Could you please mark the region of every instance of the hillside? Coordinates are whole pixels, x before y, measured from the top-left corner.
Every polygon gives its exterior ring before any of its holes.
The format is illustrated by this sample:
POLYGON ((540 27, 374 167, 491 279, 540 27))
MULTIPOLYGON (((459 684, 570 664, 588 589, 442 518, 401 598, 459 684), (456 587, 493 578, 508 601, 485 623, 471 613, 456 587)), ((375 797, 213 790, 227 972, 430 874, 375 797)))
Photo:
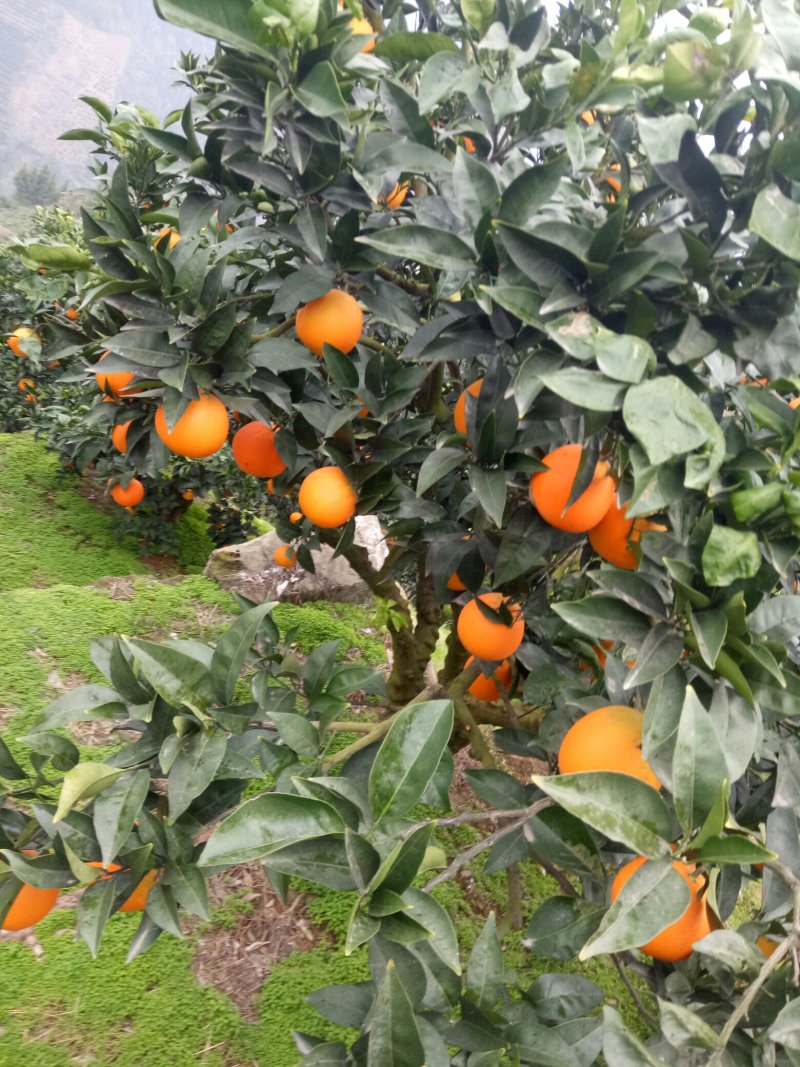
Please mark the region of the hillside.
POLYGON ((56 173, 60 182, 86 186, 86 165, 91 143, 57 141, 59 134, 69 128, 92 125, 94 116, 88 107, 77 99, 81 95, 95 95, 113 104, 124 99, 145 106, 161 118, 187 98, 185 88, 176 84, 178 74, 173 67, 181 51, 204 52, 210 42, 162 22, 156 15, 150 0, 72 0, 67 6, 56 0, 40 0, 35 5, 23 0, 4 0, 0 5, 0 39, 3 43, 3 65, 0 81, 4 103, 0 117, 0 152, 6 161, 13 161, 0 172, 0 195, 11 193, 13 173, 24 164, 49 165, 56 173))

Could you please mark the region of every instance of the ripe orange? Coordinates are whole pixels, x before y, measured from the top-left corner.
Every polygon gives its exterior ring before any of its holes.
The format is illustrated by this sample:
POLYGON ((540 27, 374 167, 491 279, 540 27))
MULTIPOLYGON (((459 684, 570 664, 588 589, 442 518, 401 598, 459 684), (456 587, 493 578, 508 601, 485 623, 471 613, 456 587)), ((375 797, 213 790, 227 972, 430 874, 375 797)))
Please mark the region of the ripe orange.
POLYGON ((193 501, 195 495, 193 489, 187 489, 181 493, 182 499, 188 502, 193 501))
POLYGON ((465 135, 462 140, 463 140, 463 146, 465 150, 468 154, 474 154, 476 151, 476 146, 474 141, 470 136, 465 135))
POLYGON ((791 400, 789 405, 792 409, 796 410, 800 405, 800 395, 791 400))
MULTIPOLYGON (((151 870, 146 872, 133 891, 119 909, 119 912, 130 913, 144 910, 149 893, 156 881, 158 874, 157 870, 151 870)), ((87 866, 107 872, 98 881, 105 881, 114 873, 122 869, 120 865, 113 862, 104 868, 100 861, 89 861, 87 866)))
MULTIPOLYGON (((95 376, 98 386, 101 391, 112 394, 116 396, 125 395, 126 388, 135 377, 134 373, 122 371, 109 373, 97 372, 95 376)), ((98 361, 98 365, 111 353, 107 351, 103 353, 98 361)))
MULTIPOLYGON (((366 18, 354 18, 349 21, 349 26, 353 35, 374 35, 374 31, 372 26, 366 18)), ((363 53, 368 53, 373 51, 375 44, 374 39, 371 39, 359 50, 363 53)))
POLYGON ((17 384, 19 389, 24 393, 35 389, 37 383, 32 378, 24 377, 19 379, 17 384))
MULTIPOLYGON (((505 690, 509 689, 512 678, 512 670, 510 662, 507 658, 497 666, 490 676, 480 674, 468 688, 468 692, 480 700, 489 702, 498 699, 500 695, 498 684, 505 690)), ((475 656, 470 656, 466 662, 465 667, 469 667, 475 660, 475 656)))
POLYGON ((246 473, 264 478, 276 477, 286 470, 286 464, 278 453, 275 442, 276 434, 273 429, 261 422, 255 421, 247 424, 237 431, 232 440, 233 457, 238 467, 246 473))
POLYGON ((530 482, 530 496, 532 502, 546 522, 558 529, 573 533, 585 532, 596 526, 608 511, 614 499, 616 487, 608 472, 608 463, 597 462, 592 481, 586 490, 567 508, 568 503, 581 460, 582 448, 577 443, 558 447, 542 458, 542 462, 550 469, 532 475, 530 482))
POLYGON ((354 516, 358 502, 358 497, 344 472, 338 467, 322 467, 312 472, 304 478, 299 490, 298 503, 302 512, 313 524, 325 529, 338 527, 346 523, 354 516))
POLYGON ((127 450, 127 432, 133 420, 128 420, 124 422, 116 425, 112 428, 111 438, 112 444, 119 452, 124 454, 127 450))
POLYGON ((7 345, 18 357, 23 359, 28 357, 26 353, 20 344, 21 340, 29 339, 41 343, 41 336, 34 330, 27 327, 20 327, 14 331, 7 339, 7 345))
POLYGON ((51 911, 55 904, 60 892, 59 888, 47 889, 41 889, 25 883, 15 897, 8 911, 0 929, 7 931, 18 931, 34 925, 44 918, 51 911))
POLYGON ((638 561, 630 546, 639 541, 642 533, 648 530, 665 530, 664 526, 652 522, 643 518, 626 519, 627 505, 620 506, 617 500, 614 500, 602 520, 588 532, 588 539, 597 554, 605 560, 622 569, 633 570, 638 567, 638 561))
POLYGON ((757 946, 765 957, 768 958, 773 954, 780 944, 780 940, 775 940, 770 936, 766 934, 762 934, 757 938, 756 943, 757 946))
POLYGON ((138 478, 133 478, 125 488, 119 483, 115 484, 111 489, 110 494, 113 500, 122 507, 133 507, 139 504, 145 496, 145 491, 143 483, 138 478))
POLYGON ((448 579, 447 584, 447 589, 456 592, 462 592, 466 590, 466 586, 459 577, 455 570, 448 579))
POLYGON ((339 289, 332 289, 322 297, 310 301, 297 311, 295 326, 299 340, 318 356, 322 356, 324 343, 330 344, 344 353, 348 353, 354 348, 362 334, 363 326, 363 314, 359 305, 353 296, 339 289))
MULTIPOLYGON (((618 178, 611 176, 606 176, 604 179, 605 183, 613 189, 618 194, 621 190, 621 183, 618 178)), ((617 172, 621 170, 621 166, 619 162, 610 163, 610 170, 613 172, 617 172)))
MULTIPOLYGON (((675 962, 685 959, 691 954, 694 943, 709 934, 716 925, 711 912, 701 892, 703 888, 693 876, 696 866, 675 860, 672 865, 685 881, 691 891, 691 900, 684 914, 645 944, 639 947, 640 951, 662 961, 675 962)), ((611 891, 612 902, 616 899, 623 887, 636 870, 648 861, 643 857, 636 857, 621 868, 612 882, 611 891)))
POLYGON ((488 592, 469 602, 462 610, 458 618, 457 629, 458 636, 464 648, 476 658, 489 662, 500 661, 514 654, 523 640, 525 626, 519 606, 512 606, 507 598, 498 592, 488 592), (478 600, 491 609, 496 610, 504 603, 510 610, 513 622, 510 626, 499 620, 493 620, 485 616, 478 604, 478 600))
POLYGON ((393 186, 389 193, 385 196, 380 196, 380 202, 384 203, 389 210, 394 210, 402 205, 405 200, 409 190, 409 182, 398 183, 393 186))
POLYGON ((302 512, 298 511, 294 511, 289 515, 290 520, 294 525, 301 522, 303 518, 302 512))
POLYGON ((593 125, 596 119, 595 112, 588 110, 583 112, 582 112, 580 117, 582 121, 586 123, 587 127, 593 125))
POLYGON ((215 453, 225 444, 229 430, 228 412, 221 400, 210 394, 201 394, 200 399, 191 401, 186 410, 171 430, 168 427, 163 405, 159 406, 155 418, 155 427, 157 435, 170 450, 185 457, 198 459, 207 457, 215 453))
POLYGON ((288 569, 294 567, 297 563, 297 552, 289 545, 283 544, 278 546, 273 554, 273 560, 280 567, 288 569))
POLYGON ((641 751, 643 714, 634 708, 617 705, 609 705, 595 710, 583 716, 569 729, 562 742, 558 756, 559 770, 564 774, 592 771, 611 771, 635 777, 660 790, 660 784, 641 751))
POLYGON ((69 320, 73 321, 78 320, 79 314, 76 308, 71 307, 65 310, 65 315, 69 320))
POLYGON ((468 393, 474 397, 478 396, 481 390, 484 378, 481 378, 476 380, 464 389, 458 398, 454 408, 454 422, 456 430, 460 433, 467 434, 466 415, 466 399, 468 393))
POLYGON ((167 243, 168 250, 174 248, 181 240, 181 235, 170 226, 166 226, 159 231, 154 240, 153 245, 155 249, 164 238, 168 238, 167 243))

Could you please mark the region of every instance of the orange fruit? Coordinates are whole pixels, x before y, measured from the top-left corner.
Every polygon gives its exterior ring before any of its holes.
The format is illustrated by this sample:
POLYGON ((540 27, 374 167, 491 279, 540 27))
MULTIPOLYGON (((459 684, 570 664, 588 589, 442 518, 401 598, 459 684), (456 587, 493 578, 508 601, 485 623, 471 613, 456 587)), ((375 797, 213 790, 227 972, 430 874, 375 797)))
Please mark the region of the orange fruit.
POLYGON ((46 273, 46 269, 43 267, 39 267, 38 269, 37 267, 37 272, 39 275, 43 275, 46 273))
POLYGON ((800 405, 800 395, 791 400, 789 405, 792 409, 796 410, 800 405))
POLYGON ((346 523, 354 516, 358 502, 357 494, 343 471, 338 467, 322 467, 312 472, 304 478, 299 490, 298 501, 300 510, 313 524, 325 529, 338 527, 346 523))
POLYGON ((21 346, 19 341, 27 339, 34 340, 41 343, 41 338, 35 330, 27 327, 20 327, 14 331, 7 339, 7 346, 21 359, 27 358, 27 355, 21 346))
POLYGON ((181 240, 181 235, 170 226, 166 226, 159 231, 154 240, 153 247, 156 248, 160 242, 167 238, 167 247, 169 251, 176 246, 181 240))
POLYGON ((303 513, 299 511, 295 511, 290 514, 289 518, 291 523, 296 524, 301 522, 303 518, 303 513))
POLYGON ((610 771, 625 774, 645 782, 656 789, 660 789, 660 783, 641 752, 643 713, 634 708, 617 705, 610 705, 596 709, 580 718, 567 732, 561 744, 558 756, 559 769, 563 775, 591 771, 610 771))
POLYGON ((69 320, 73 321, 78 320, 79 314, 76 308, 71 307, 65 310, 65 315, 69 320))
MULTIPOLYGON (((468 692, 480 700, 489 702, 498 699, 500 695, 498 684, 505 690, 509 689, 512 678, 512 670, 510 662, 507 658, 498 665, 490 675, 480 674, 468 688, 468 692)), ((466 662, 465 667, 469 667, 475 660, 475 656, 470 656, 466 662)))
MULTIPOLYGON (((348 24, 353 35, 374 35, 374 31, 372 26, 366 18, 359 18, 353 17, 348 24)), ((371 39, 359 50, 363 53, 368 53, 373 51, 375 44, 374 39, 371 39)))
POLYGON ((276 477, 286 470, 286 464, 278 453, 275 442, 276 436, 274 429, 261 422, 255 421, 247 424, 237 431, 232 440, 233 457, 238 467, 246 473, 264 478, 276 477))
POLYGON ((768 958, 774 953, 780 943, 780 940, 774 940, 772 936, 762 934, 757 938, 756 943, 757 946, 765 957, 768 958))
POLYGON ((187 489, 181 493, 182 499, 188 502, 193 501, 195 495, 193 489, 187 489))
POLYGON ((133 420, 128 420, 114 426, 111 433, 111 441, 116 450, 124 454, 127 449, 127 432, 133 420))
POLYGON ((133 478, 125 488, 119 483, 115 484, 110 490, 110 494, 113 500, 122 507, 133 507, 139 504, 145 496, 145 491, 143 483, 138 478, 133 478))
POLYGON ((460 433, 467 434, 466 415, 466 399, 468 393, 474 397, 478 396, 481 390, 484 378, 480 378, 473 382, 463 390, 455 404, 454 411, 454 422, 456 430, 460 433))
POLYGON ((150 891, 157 879, 158 872, 155 870, 149 870, 142 878, 131 894, 119 909, 120 912, 129 913, 143 911, 150 891))
POLYGON ((201 394, 200 399, 191 401, 186 410, 171 430, 168 427, 163 404, 159 406, 155 418, 155 427, 157 435, 168 448, 177 454, 196 459, 207 457, 217 452, 226 442, 229 430, 228 412, 221 400, 210 394, 201 394))
MULTIPOLYGON (((116 396, 125 395, 125 389, 135 377, 134 373, 122 371, 109 373, 97 372, 95 376, 98 386, 101 391, 112 394, 116 396)), ((107 351, 103 353, 98 361, 98 365, 111 353, 107 351)))
POLYGON ((466 586, 459 577, 455 570, 448 579, 447 584, 447 589, 456 592, 462 592, 466 590, 466 586))
POLYGON ((587 127, 593 125, 596 119, 595 112, 588 110, 583 112, 582 112, 580 117, 582 121, 586 123, 587 127))
POLYGON ((530 482, 530 499, 545 521, 556 528, 573 533, 585 532, 596 526, 608 511, 614 499, 616 488, 615 483, 608 473, 608 463, 597 462, 592 481, 585 491, 567 508, 568 503, 581 460, 582 448, 577 443, 558 447, 542 458, 542 462, 550 469, 532 475, 530 482))
POLYGON ((23 392, 35 389, 36 383, 32 378, 24 377, 19 379, 17 384, 19 389, 23 392))
MULTIPOLYGON (((703 887, 692 877, 696 866, 675 860, 672 865, 690 888, 691 900, 684 914, 645 944, 639 947, 640 951, 662 961, 675 962, 685 959, 691 954, 693 945, 712 931, 716 924, 701 891, 703 887)), ((637 857, 622 867, 613 880, 611 888, 611 901, 615 900, 628 880, 638 868, 648 861, 643 857, 637 857)))
POLYGON ((362 334, 363 326, 363 314, 359 305, 354 297, 340 289, 332 289, 322 297, 310 301, 298 310, 295 321, 295 327, 298 338, 303 344, 317 355, 322 357, 324 344, 329 344, 347 354, 354 348, 362 334))
POLYGON ((273 554, 273 560, 280 567, 288 569, 294 567, 297 563, 297 552, 289 545, 283 544, 278 546, 273 554))
MULTIPOLYGON (((618 194, 621 190, 621 183, 618 178, 611 176, 607 176, 603 179, 608 186, 609 186, 618 194)), ((610 171, 621 171, 621 163, 615 162, 610 164, 610 171)))
POLYGON ((50 889, 41 889, 25 883, 15 897, 8 911, 0 929, 7 931, 18 931, 34 925, 43 919, 53 908, 59 895, 60 890, 56 888, 50 889))
POLYGON ((457 625, 458 636, 464 648, 476 658, 489 662, 504 660, 515 653, 524 638, 525 626, 519 606, 512 607, 508 599, 498 592, 488 592, 469 602, 460 613, 457 625), (496 610, 504 603, 509 609, 513 620, 510 626, 499 620, 493 620, 485 616, 478 604, 478 600, 491 609, 496 610))
POLYGON ((639 542, 642 533, 651 530, 665 531, 666 527, 643 518, 626 519, 627 505, 620 506, 615 499, 608 511, 598 524, 588 532, 588 539, 597 554, 607 561, 622 569, 635 570, 638 566, 638 561, 630 546, 639 542))
POLYGON ((469 154, 474 154, 476 151, 476 146, 474 140, 470 137, 465 135, 462 140, 465 151, 469 154))
POLYGON ((400 207, 405 200, 409 190, 409 182, 398 183, 393 186, 389 193, 385 196, 380 196, 380 202, 384 203, 389 210, 393 210, 400 207))

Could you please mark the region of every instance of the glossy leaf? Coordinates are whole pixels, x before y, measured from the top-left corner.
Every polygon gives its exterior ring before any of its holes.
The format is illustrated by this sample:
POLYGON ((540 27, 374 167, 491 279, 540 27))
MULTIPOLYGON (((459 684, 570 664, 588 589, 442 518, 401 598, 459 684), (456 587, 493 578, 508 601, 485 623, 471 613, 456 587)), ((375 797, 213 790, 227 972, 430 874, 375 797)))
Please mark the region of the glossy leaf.
POLYGON ((221 703, 228 704, 232 701, 236 684, 261 626, 264 617, 269 614, 274 606, 274 602, 265 602, 250 609, 238 617, 225 631, 216 643, 211 664, 212 678, 217 696, 221 703))
POLYGON ((374 761, 369 778, 369 802, 376 822, 388 816, 396 817, 406 814, 419 800, 436 771, 452 731, 453 719, 453 707, 450 701, 432 701, 409 706, 401 712, 394 721, 374 761))
POLYGON ((689 830, 702 824, 714 805, 727 770, 724 754, 711 718, 691 687, 687 687, 678 727, 672 765, 672 788, 677 816, 683 828, 689 830))
POLYGON ((107 867, 116 857, 131 831, 150 788, 150 776, 147 770, 142 769, 130 775, 125 775, 119 778, 103 791, 95 802, 93 812, 94 829, 100 846, 103 866, 107 867))

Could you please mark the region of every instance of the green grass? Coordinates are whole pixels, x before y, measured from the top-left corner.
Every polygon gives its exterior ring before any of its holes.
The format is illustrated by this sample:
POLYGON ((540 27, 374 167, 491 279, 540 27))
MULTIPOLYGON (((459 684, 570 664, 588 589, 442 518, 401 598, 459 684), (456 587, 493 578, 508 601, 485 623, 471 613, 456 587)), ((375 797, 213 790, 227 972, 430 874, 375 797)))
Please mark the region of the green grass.
POLYGON ((3 435, 0 441, 0 591, 32 587, 37 588, 64 583, 83 585, 105 576, 143 574, 148 572, 131 547, 120 545, 112 534, 110 518, 100 513, 76 491, 77 479, 64 481, 58 474, 59 464, 56 457, 45 453, 42 445, 27 434, 3 435))

